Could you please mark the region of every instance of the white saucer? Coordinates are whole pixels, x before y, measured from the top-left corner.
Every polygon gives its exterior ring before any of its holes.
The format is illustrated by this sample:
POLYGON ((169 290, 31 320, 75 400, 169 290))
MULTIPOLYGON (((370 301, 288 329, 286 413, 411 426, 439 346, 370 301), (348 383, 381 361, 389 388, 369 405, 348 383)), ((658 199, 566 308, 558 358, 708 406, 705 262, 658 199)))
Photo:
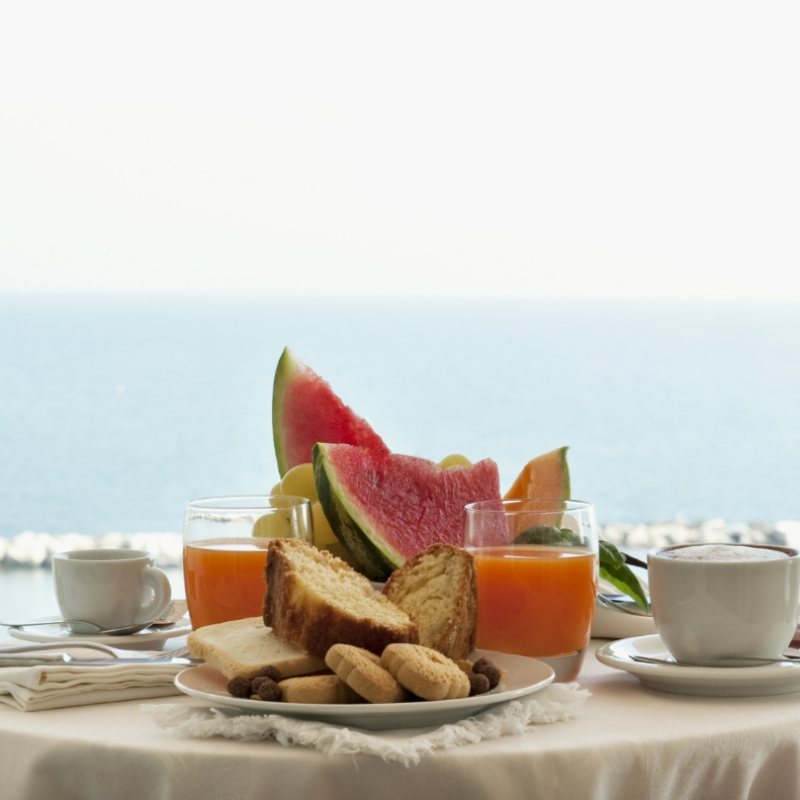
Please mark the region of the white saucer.
POLYGON ((490 651, 476 650, 470 655, 471 659, 486 657, 505 673, 501 685, 491 692, 461 699, 374 704, 307 704, 265 701, 232 697, 227 690, 227 678, 207 664, 182 670, 175 678, 175 685, 182 693, 209 701, 214 706, 230 707, 252 714, 278 714, 287 717, 316 720, 328 723, 371 730, 404 729, 435 726, 452 722, 477 714, 501 703, 520 698, 543 689, 554 680, 555 674, 552 668, 541 661, 526 657, 490 651))
POLYGON ((36 642, 55 642, 84 641, 110 645, 126 649, 154 649, 168 639, 189 634, 192 629, 188 618, 184 617, 171 626, 162 628, 148 628, 129 635, 92 635, 76 634, 64 623, 43 624, 29 627, 24 626, 10 627, 7 631, 11 637, 22 640, 36 642))
POLYGON ((724 667, 684 666, 668 664, 651 664, 634 661, 631 657, 635 655, 663 658, 669 658, 669 652, 658 635, 647 635, 610 642, 596 650, 597 659, 608 666, 623 670, 637 677, 643 686, 664 692, 692 695, 736 697, 777 695, 800 691, 800 663, 781 662, 756 666, 724 667))

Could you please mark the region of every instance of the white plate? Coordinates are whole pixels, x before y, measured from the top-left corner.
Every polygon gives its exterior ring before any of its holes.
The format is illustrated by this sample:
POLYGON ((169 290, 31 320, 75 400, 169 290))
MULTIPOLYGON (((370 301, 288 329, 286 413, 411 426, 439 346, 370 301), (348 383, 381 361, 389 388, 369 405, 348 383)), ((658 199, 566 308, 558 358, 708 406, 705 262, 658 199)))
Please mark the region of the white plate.
MULTIPOLYGON (((596 607, 592 625, 591 634, 592 638, 620 639, 655 633, 655 627, 652 615, 644 615, 630 614, 623 611, 607 607, 598 601, 596 607)), ((601 579, 598 587, 598 591, 614 595, 619 593, 618 589, 606 581, 601 579)), ((646 580, 642 575, 637 573, 641 586, 647 595, 649 592, 649 587, 646 580)))
POLYGON ((17 639, 35 642, 54 642, 61 643, 73 641, 85 641, 106 644, 126 649, 156 649, 152 646, 160 644, 171 638, 188 634, 192 629, 188 618, 183 618, 171 626, 163 628, 148 628, 129 635, 94 635, 76 634, 64 623, 43 624, 29 627, 25 626, 12 627, 8 629, 9 635, 17 639))
POLYGON ((226 691, 227 678, 206 664, 185 669, 176 676, 175 683, 178 689, 188 695, 209 701, 215 706, 225 706, 256 714, 278 714, 288 717, 315 720, 333 724, 372 730, 383 730, 428 727, 444 724, 474 715, 497 705, 541 690, 553 681, 554 675, 552 668, 540 661, 526 657, 489 651, 476 650, 469 658, 487 657, 499 668, 505 672, 502 682, 495 690, 484 694, 457 700, 424 701, 390 704, 303 704, 234 698, 226 691))
POLYGON ((800 691, 800 663, 781 662, 756 666, 730 667, 683 666, 668 664, 650 664, 633 661, 632 656, 636 655, 663 658, 669 658, 669 652, 658 635, 648 635, 606 643, 596 651, 596 656, 602 663, 635 675, 644 686, 659 691, 690 695, 735 697, 742 696, 761 696, 783 694, 800 691))
POLYGON ((652 616, 637 615, 606 607, 599 602, 596 607, 592 625, 591 634, 592 638, 617 639, 638 636, 655 633, 655 626, 652 616))

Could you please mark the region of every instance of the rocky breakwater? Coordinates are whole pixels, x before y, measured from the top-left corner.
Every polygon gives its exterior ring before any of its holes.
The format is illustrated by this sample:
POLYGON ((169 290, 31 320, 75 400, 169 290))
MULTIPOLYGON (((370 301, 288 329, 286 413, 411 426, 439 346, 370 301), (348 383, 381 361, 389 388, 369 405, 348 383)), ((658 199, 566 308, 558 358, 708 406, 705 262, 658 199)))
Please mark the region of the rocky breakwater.
POLYGON ((622 550, 634 550, 641 551, 672 544, 695 543, 745 543, 783 545, 800 548, 800 521, 787 520, 770 523, 748 523, 728 522, 722 519, 712 519, 694 523, 679 519, 669 522, 642 524, 605 524, 600 535, 622 550))
MULTIPOLYGON (((697 542, 705 543, 724 542, 786 545, 800 548, 800 521, 787 520, 770 523, 739 523, 713 519, 697 522, 676 519, 668 522, 631 524, 627 523, 607 523, 601 527, 600 536, 622 549, 641 552, 664 545, 697 542)), ((123 547, 146 550, 154 555, 157 564, 164 567, 180 566, 182 559, 182 535, 174 532, 109 533, 98 536, 75 533, 56 534, 26 531, 12 537, 0 537, 0 568, 48 567, 53 555, 64 550, 103 547, 123 547)))
POLYGON ((0 567, 21 568, 46 567, 50 565, 53 554, 67 550, 99 548, 126 548, 150 551, 159 567, 180 566, 182 559, 182 538, 180 534, 171 532, 123 533, 112 532, 98 536, 75 533, 56 534, 26 531, 12 537, 0 537, 0 567))

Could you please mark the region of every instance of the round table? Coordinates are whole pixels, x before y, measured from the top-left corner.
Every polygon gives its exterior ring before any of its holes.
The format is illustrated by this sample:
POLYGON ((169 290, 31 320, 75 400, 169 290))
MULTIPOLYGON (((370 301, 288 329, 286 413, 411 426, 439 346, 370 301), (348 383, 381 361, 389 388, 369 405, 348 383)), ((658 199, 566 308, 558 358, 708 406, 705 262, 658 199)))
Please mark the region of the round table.
MULTIPOLYGON (((635 677, 600 664, 590 651, 578 682, 592 693, 576 719, 537 726, 527 733, 431 753, 411 768, 384 762, 372 756, 326 756, 310 749, 284 747, 276 743, 183 738, 157 727, 136 701, 27 713, 0 706, 0 761, 3 787, 0 795, 17 800, 185 798, 195 800, 218 797, 335 800, 363 797, 431 800, 522 797, 636 799, 714 798, 800 798, 800 693, 765 697, 713 698, 669 694, 643 688, 635 677)), ((149 702, 203 705, 197 699, 175 696, 149 702)))

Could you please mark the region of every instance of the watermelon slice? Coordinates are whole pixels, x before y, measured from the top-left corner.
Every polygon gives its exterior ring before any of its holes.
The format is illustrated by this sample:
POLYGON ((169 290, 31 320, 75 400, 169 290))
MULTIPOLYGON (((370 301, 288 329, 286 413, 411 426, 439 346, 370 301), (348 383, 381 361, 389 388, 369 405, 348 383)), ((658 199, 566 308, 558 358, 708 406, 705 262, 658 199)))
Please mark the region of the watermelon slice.
POLYGON ((571 490, 570 483, 570 477, 567 456, 568 447, 562 447, 534 458, 525 465, 516 479, 504 496, 504 499, 569 499, 571 490))
POLYGON ((392 571, 433 543, 443 542, 463 546, 465 515, 464 506, 470 502, 500 498, 498 467, 488 458, 471 465, 443 467, 425 459, 341 444, 320 444, 315 445, 313 458, 315 479, 319 499, 334 532, 349 553, 352 561, 360 571, 372 580, 385 580, 392 571))
POLYGON ((318 442, 342 443, 363 446, 384 453, 389 451, 380 437, 365 420, 355 414, 333 391, 328 383, 294 356, 287 346, 278 361, 274 378, 272 407, 274 444, 279 472, 282 478, 288 470, 299 464, 312 462, 312 448, 318 442))

